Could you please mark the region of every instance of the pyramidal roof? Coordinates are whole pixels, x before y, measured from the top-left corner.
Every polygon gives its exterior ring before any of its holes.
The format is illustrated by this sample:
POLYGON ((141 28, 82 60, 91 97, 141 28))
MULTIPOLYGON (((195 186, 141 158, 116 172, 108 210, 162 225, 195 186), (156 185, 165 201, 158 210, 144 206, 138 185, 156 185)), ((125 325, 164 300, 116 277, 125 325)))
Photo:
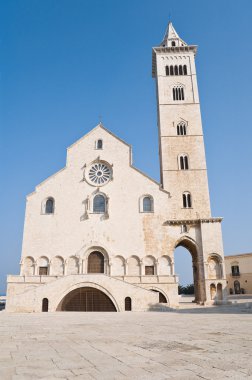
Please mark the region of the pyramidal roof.
POLYGON ((165 35, 161 44, 159 45, 164 47, 181 46, 187 46, 187 45, 179 36, 171 22, 169 22, 165 35))

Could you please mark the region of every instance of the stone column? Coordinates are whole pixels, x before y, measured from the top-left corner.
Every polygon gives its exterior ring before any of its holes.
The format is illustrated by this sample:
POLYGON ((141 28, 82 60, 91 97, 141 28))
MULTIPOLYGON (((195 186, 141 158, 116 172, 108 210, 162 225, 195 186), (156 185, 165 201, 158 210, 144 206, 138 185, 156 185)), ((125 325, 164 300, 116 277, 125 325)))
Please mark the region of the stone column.
POLYGON ((171 260, 171 275, 173 275, 174 277, 175 273, 175 269, 174 260, 171 260))
POLYGON ((143 260, 140 260, 140 276, 144 276, 145 274, 145 266, 143 260))
POLYGON ((128 274, 128 262, 129 261, 125 260, 125 266, 124 271, 126 277, 128 274))
POLYGON ((67 259, 65 259, 64 264, 64 275, 67 275, 67 262, 68 264, 67 259))

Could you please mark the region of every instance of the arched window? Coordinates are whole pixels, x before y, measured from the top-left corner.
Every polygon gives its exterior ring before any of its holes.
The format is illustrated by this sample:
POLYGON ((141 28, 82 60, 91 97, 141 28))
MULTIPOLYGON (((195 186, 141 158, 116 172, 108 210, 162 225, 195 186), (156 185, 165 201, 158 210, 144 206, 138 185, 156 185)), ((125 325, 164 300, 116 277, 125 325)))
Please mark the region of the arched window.
POLYGON ((183 122, 182 122, 178 124, 177 127, 177 135, 185 135, 187 134, 186 131, 187 133, 186 128, 186 124, 183 122))
POLYGON ((181 170, 188 170, 189 168, 188 160, 188 156, 184 154, 185 155, 181 155, 179 158, 179 165, 181 170))
POLYGON ((173 48, 174 47, 176 46, 176 42, 174 41, 173 40, 171 44, 173 48))
POLYGON ((96 213, 105 213, 106 211, 106 200, 104 196, 105 195, 97 194, 93 199, 93 212, 96 213))
POLYGON ((43 298, 42 303, 42 312, 48 312, 48 310, 49 302, 47 298, 43 298))
POLYGON ((42 275, 44 276, 49 275, 49 261, 47 257, 41 256, 43 257, 41 257, 37 260, 38 274, 38 275, 42 275))
POLYGON ((182 65, 179 65, 179 75, 183 75, 183 70, 182 65))
POLYGON ((173 66, 170 66, 170 75, 173 76, 174 75, 174 71, 173 66))
POLYGON ((183 207, 186 208, 191 208, 192 206, 191 198, 191 194, 188 192, 184 192, 183 195, 183 207))
POLYGON ((185 64, 183 67, 183 74, 186 75, 187 75, 187 67, 185 64))
POLYGON ((175 75, 178 75, 178 66, 175 65, 174 69, 175 75))
POLYGON ((49 198, 46 200, 45 209, 45 213, 48 214, 53 214, 54 212, 54 200, 53 198, 49 198))
POLYGON ((184 100, 184 89, 181 85, 177 85, 179 86, 173 87, 173 100, 177 101, 178 100, 184 100))
POLYGON ((166 76, 169 76, 169 66, 167 66, 169 65, 165 66, 166 74, 166 76))
POLYGON ((131 311, 132 309, 132 302, 130 297, 126 297, 125 300, 125 311, 131 311))
POLYGON ((104 257, 102 253, 98 251, 95 251, 91 253, 88 258, 88 273, 104 273, 104 257))
POLYGON ((153 210, 153 199, 149 196, 145 196, 143 199, 143 212, 152 212, 153 210))
POLYGON ((103 140, 102 139, 98 139, 96 143, 96 149, 103 149, 103 140))
POLYGON ((181 100, 184 100, 184 88, 183 87, 179 90, 181 90, 181 100))

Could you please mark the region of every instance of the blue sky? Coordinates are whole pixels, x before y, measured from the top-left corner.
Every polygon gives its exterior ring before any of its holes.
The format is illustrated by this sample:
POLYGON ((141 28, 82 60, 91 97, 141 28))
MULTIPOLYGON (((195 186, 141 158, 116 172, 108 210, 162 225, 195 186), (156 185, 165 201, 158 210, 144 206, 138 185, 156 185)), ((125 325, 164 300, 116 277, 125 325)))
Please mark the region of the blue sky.
MULTIPOLYGON (((223 233, 225 254, 252 252, 251 225, 251 190, 252 186, 251 151, 251 120, 250 113, 252 101, 251 82, 252 76, 251 63, 252 59, 251 34, 252 2, 248 0, 237 1, 227 0, 196 1, 142 0, 59 0, 14 0, 0 2, 0 39, 1 43, 0 78, 0 121, 1 195, 2 202, 0 222, 1 235, 0 244, 1 263, 0 272, 0 292, 4 292, 7 273, 18 274, 21 248, 26 195, 31 192, 37 184, 64 166, 67 146, 86 133, 98 123, 100 114, 105 126, 133 146, 134 165, 159 181, 158 144, 155 87, 151 74, 151 48, 161 42, 170 15, 177 32, 188 43, 200 45, 196 62, 206 148, 212 211, 213 216, 224 216, 223 233)), ((179 251, 176 255, 177 261, 177 272, 182 273, 183 282, 190 282, 191 263, 188 256, 179 251)))

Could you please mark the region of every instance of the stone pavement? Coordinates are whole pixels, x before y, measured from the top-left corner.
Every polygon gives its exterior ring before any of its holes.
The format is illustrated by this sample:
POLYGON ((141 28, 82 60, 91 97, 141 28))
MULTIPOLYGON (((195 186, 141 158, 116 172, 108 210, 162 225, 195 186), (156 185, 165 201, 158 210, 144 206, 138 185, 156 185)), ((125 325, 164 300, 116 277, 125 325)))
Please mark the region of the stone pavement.
POLYGON ((203 379, 252 379, 252 314, 250 309, 233 306, 204 308, 188 306, 179 311, 136 313, 132 312, 116 313, 79 313, 65 312, 33 314, 11 314, 0 312, 1 343, 0 348, 0 380, 61 379, 106 379, 174 379, 178 380, 203 379))

